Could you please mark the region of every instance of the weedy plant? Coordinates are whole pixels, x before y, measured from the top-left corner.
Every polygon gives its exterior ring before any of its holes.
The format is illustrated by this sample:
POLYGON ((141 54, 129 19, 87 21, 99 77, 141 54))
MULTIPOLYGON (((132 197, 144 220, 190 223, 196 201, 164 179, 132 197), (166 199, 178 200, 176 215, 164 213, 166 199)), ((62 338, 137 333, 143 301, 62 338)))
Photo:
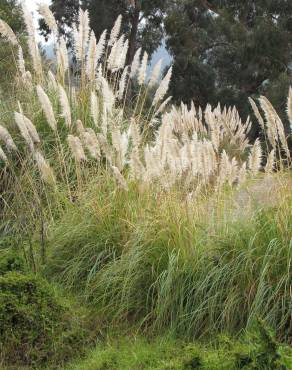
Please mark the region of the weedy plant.
MULTIPOLYGON (((118 17, 111 31, 102 33, 98 42, 89 25, 88 11, 80 10, 77 23, 73 27, 74 48, 68 51, 64 38, 60 35, 53 15, 46 5, 40 5, 40 12, 53 34, 56 61, 49 64, 42 59, 37 43, 31 13, 22 5, 31 62, 29 71, 17 37, 6 23, 1 20, 0 33, 12 44, 17 62, 16 90, 17 94, 13 113, 6 117, 6 125, 0 127, 3 190, 1 196, 1 215, 3 233, 21 235, 24 256, 36 271, 40 261, 53 276, 78 291, 110 316, 119 319, 139 319, 142 326, 160 328, 168 326, 179 332, 199 335, 217 330, 238 331, 260 314, 284 336, 288 318, 288 286, 291 257, 291 225, 290 198, 276 209, 256 209, 254 214, 238 219, 232 205, 226 215, 226 207, 222 207, 225 189, 237 188, 256 179, 291 167, 291 158, 284 125, 271 103, 264 97, 260 97, 259 106, 251 99, 251 105, 265 137, 264 143, 258 137, 253 144, 249 139, 251 120, 243 122, 235 108, 207 106, 204 111, 194 105, 171 106, 167 94, 172 68, 160 79, 161 61, 147 78, 148 54, 138 49, 131 66, 125 65, 129 42, 120 33, 122 18, 118 17), (130 92, 135 85, 139 93, 133 98, 130 92)), ((292 90, 290 90, 287 107, 288 117, 292 127, 292 90)))

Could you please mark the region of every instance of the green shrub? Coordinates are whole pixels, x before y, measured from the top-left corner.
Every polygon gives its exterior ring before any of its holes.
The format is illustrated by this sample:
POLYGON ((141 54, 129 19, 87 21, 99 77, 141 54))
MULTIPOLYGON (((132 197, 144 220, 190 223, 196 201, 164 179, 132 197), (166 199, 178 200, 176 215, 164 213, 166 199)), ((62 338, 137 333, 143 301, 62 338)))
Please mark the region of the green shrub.
POLYGON ((32 275, 27 275, 16 272, 9 272, 0 278, 0 362, 10 365, 25 365, 36 366, 40 364, 52 364, 64 361, 73 356, 77 348, 82 352, 82 345, 86 338, 87 334, 82 325, 82 320, 58 295, 54 289, 44 280, 39 277, 32 275))

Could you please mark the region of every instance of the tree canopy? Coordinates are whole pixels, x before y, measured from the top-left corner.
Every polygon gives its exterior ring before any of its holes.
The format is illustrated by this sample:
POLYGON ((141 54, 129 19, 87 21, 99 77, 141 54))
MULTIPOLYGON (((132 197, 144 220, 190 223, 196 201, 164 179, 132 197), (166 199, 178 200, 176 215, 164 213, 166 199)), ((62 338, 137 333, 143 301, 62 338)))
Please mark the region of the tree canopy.
POLYGON ((193 99, 203 106, 208 102, 214 103, 218 101, 224 104, 236 104, 241 111, 247 113, 248 102, 247 97, 264 93, 272 98, 273 103, 277 106, 284 103, 288 85, 291 81, 291 68, 292 56, 291 52, 292 32, 292 2, 283 0, 189 0, 173 0, 170 5, 165 23, 167 38, 167 46, 174 59, 174 72, 172 82, 172 93, 176 99, 182 99, 186 101, 193 99))

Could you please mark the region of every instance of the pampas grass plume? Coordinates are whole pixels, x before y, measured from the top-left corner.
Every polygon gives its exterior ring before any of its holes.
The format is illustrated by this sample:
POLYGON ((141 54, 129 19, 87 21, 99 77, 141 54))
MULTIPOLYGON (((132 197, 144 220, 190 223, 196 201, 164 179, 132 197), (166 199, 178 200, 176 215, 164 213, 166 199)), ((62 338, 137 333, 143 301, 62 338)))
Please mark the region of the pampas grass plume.
POLYGON ((52 169, 49 165, 48 163, 43 156, 39 151, 35 151, 33 154, 33 155, 42 178, 44 182, 50 185, 54 185, 57 183, 56 182, 53 170, 52 169))
POLYGON ((5 162, 9 161, 8 160, 7 156, 6 155, 0 145, 0 159, 4 161, 5 162))
POLYGON ((18 41, 16 36, 15 34, 9 25, 4 21, 0 19, 0 34, 8 41, 13 45, 15 46, 18 45, 18 41))
POLYGON ((56 35, 58 35, 58 28, 55 17, 54 16, 48 5, 44 4, 40 4, 38 10, 41 16, 43 17, 46 24, 52 32, 56 35))
POLYGON ((67 138, 69 146, 74 157, 77 162, 86 161, 87 159, 81 142, 79 138, 75 136, 69 134, 67 138))
POLYGON ((51 102, 49 98, 43 89, 39 84, 36 89, 37 89, 37 94, 43 110, 45 114, 47 121, 49 125, 53 131, 56 131, 57 127, 57 123, 55 117, 53 109, 51 102))
POLYGON ((172 74, 172 67, 170 67, 166 75, 161 82, 156 92, 153 100, 152 105, 155 106, 163 99, 166 94, 168 90, 170 81, 172 74))
POLYGON ((68 128, 70 128, 72 124, 71 110, 67 94, 65 90, 62 85, 59 84, 58 87, 60 103, 62 108, 62 116, 65 120, 65 123, 68 128))
POLYGON ((148 63, 148 56, 147 52, 144 52, 142 60, 138 73, 138 83, 140 86, 144 84, 146 76, 147 65, 148 63))
POLYGON ((17 148, 13 140, 13 139, 7 129, 1 125, 0 126, 0 138, 4 143, 7 149, 13 151, 17 151, 17 148))

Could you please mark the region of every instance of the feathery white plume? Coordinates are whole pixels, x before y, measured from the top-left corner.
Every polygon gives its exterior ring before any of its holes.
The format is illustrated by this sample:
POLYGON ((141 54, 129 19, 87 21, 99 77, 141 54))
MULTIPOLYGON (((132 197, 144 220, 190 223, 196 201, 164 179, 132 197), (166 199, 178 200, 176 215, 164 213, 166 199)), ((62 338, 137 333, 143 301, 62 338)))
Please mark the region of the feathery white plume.
POLYGON ((98 99, 96 94, 93 90, 91 93, 91 115, 93 119, 95 126, 98 126, 99 114, 99 112, 98 99))
POLYGON ((112 71, 112 72, 116 72, 120 67, 119 65, 120 63, 120 59, 122 54, 124 42, 124 35, 122 35, 113 45, 110 52, 107 62, 108 69, 112 71))
POLYGON ((15 112, 14 114, 15 118, 15 121, 18 127, 21 134, 29 148, 33 153, 34 150, 34 144, 31 137, 29 132, 25 123, 24 117, 22 113, 15 112))
POLYGON ((18 51, 18 68, 22 77, 24 76, 26 72, 25 63, 23 55, 23 51, 21 46, 19 46, 18 51))
POLYGON ((262 117, 256 104, 252 98, 249 98, 249 101, 252 107, 254 113, 262 130, 265 130, 264 119, 262 117))
POLYGON ((76 25, 73 26, 74 45, 75 53, 75 54, 78 61, 84 61, 85 59, 85 54, 87 47, 89 35, 89 19, 88 10, 84 11, 80 8, 79 10, 78 19, 78 29, 76 25))
POLYGON ((160 59, 156 64, 154 67, 150 77, 148 85, 149 85, 149 88, 153 87, 158 81, 160 76, 162 64, 162 59, 160 59))
POLYGON ((67 138, 69 146, 75 159, 77 162, 86 161, 87 159, 81 142, 79 138, 75 136, 69 134, 67 138))
POLYGON ((268 173, 272 173, 274 169, 275 165, 275 151, 273 148, 272 150, 269 154, 267 160, 267 162, 265 168, 265 172, 268 173))
POLYGON ((82 135, 85 131, 85 129, 81 120, 77 120, 76 123, 76 128, 79 135, 82 135))
POLYGON ((115 102, 115 98, 114 94, 107 81, 104 77, 101 77, 101 80, 102 94, 104 106, 107 112, 110 114, 112 113, 112 110, 115 102))
POLYGON ((154 116, 155 117, 157 116, 164 111, 167 105, 170 101, 172 98, 172 96, 170 96, 166 99, 164 100, 166 101, 163 101, 155 113, 154 116))
POLYGON ((35 144, 39 144, 41 141, 35 126, 30 119, 29 119, 24 115, 22 114, 24 122, 26 126, 31 138, 35 144))
POLYGON ((4 161, 5 162, 9 161, 8 160, 7 156, 6 155, 0 145, 0 159, 4 161))
POLYGON ((126 40, 123 45, 121 50, 121 54, 120 56, 118 65, 119 69, 123 69, 125 67, 127 55, 129 47, 129 42, 130 41, 126 40))
POLYGON ((251 150, 250 154, 248 158, 248 167, 251 172, 254 176, 258 173, 261 167, 262 155, 261 145, 260 144, 259 139, 256 139, 256 140, 251 150))
POLYGON ((142 60, 138 73, 138 83, 140 86, 144 84, 146 76, 147 65, 148 63, 148 56, 147 52, 144 52, 142 60))
POLYGON ((139 69, 140 65, 140 59, 142 50, 140 47, 136 52, 133 59, 131 66, 131 68, 130 77, 133 78, 135 77, 139 69))
POLYGON ((246 162, 244 162, 240 168, 238 174, 238 183, 241 184, 245 182, 247 178, 246 162))
POLYGON ((9 25, 4 21, 0 19, 0 34, 8 41, 13 45, 15 46, 18 45, 18 41, 16 36, 15 34, 9 25))
POLYGON ((127 183, 125 179, 121 173, 120 172, 118 168, 114 166, 111 166, 111 168, 113 172, 115 178, 118 186, 122 189, 126 191, 128 191, 128 188, 127 183))
POLYGON ((48 5, 46 4, 40 4, 38 8, 38 10, 41 16, 43 17, 46 24, 52 32, 56 35, 58 35, 58 27, 56 21, 56 20, 48 5))
POLYGON ((101 155, 100 150, 99 143, 96 135, 93 129, 89 128, 81 134, 81 139, 84 146, 89 152, 91 157, 95 159, 99 159, 101 155))
POLYGON ((161 82, 155 94, 152 104, 152 106, 156 106, 158 102, 162 100, 166 94, 168 90, 170 81, 171 79, 172 71, 172 67, 170 67, 166 75, 161 82))
POLYGON ((29 11, 24 3, 22 3, 23 18, 26 26, 26 28, 28 35, 28 50, 31 56, 33 64, 34 71, 39 75, 43 74, 42 73, 42 63, 40 54, 38 46, 36 39, 35 31, 32 14, 29 11))
POLYGON ((128 150, 128 146, 129 140, 128 135, 124 131, 123 135, 120 130, 117 126, 113 126, 112 131, 111 129, 112 137, 112 144, 116 151, 117 155, 117 159, 116 164, 117 162, 117 167, 121 170, 124 168, 126 160, 126 155, 128 150))
POLYGON ((5 144, 7 149, 9 150, 16 151, 17 149, 17 148, 10 134, 6 128, 1 125, 0 126, 0 140, 2 140, 5 144))
POLYGON ((54 174, 52 169, 49 165, 48 163, 43 156, 39 151, 35 151, 33 154, 35 160, 43 181, 50 185, 55 185, 56 182, 54 174))
POLYGON ((39 84, 37 87, 36 86, 38 98, 42 107, 43 112, 44 111, 47 121, 49 125, 53 131, 56 131, 57 127, 57 123, 55 117, 53 109, 53 107, 49 98, 43 89, 39 84))
POLYGON ((122 100, 124 95, 127 79, 128 75, 128 71, 129 67, 125 67, 119 82, 118 99, 122 100))
POLYGON ((57 46, 56 56, 57 58, 57 65, 60 72, 62 76, 63 77, 66 72, 69 68, 69 59, 67 47, 66 42, 63 36, 61 36, 59 40, 59 42, 57 46))
POLYGON ((99 134, 97 135, 98 141, 102 150, 105 155, 106 158, 110 165, 112 162, 112 160, 113 154, 111 146, 109 145, 104 135, 103 134, 99 134))
POLYGON ((59 84, 58 86, 60 103, 62 108, 62 116, 65 120, 65 123, 68 128, 70 128, 72 123, 71 112, 70 106, 67 94, 63 87, 59 84))
POLYGON ((134 119, 132 117, 129 129, 129 133, 132 139, 132 141, 134 148, 138 148, 141 142, 141 137, 138 125, 137 124, 134 119))
POLYGON ((114 44, 119 36, 120 33, 122 20, 122 16, 120 14, 117 18, 113 27, 110 34, 110 37, 108 45, 111 46, 114 44))
POLYGON ((260 105, 264 112, 267 124, 267 135, 270 142, 273 148, 275 148, 278 140, 278 134, 277 129, 276 118, 273 111, 271 110, 271 106, 270 102, 264 97, 262 95, 259 99, 260 105))
POLYGON ((103 55, 104 53, 106 38, 107 34, 107 30, 104 30, 102 34, 101 35, 96 48, 96 57, 97 61, 99 61, 103 55))
POLYGON ((95 35, 93 31, 91 31, 90 35, 88 51, 87 59, 87 63, 86 70, 87 76, 90 81, 93 81, 95 78, 96 71, 98 59, 97 58, 97 50, 96 39, 95 35))
POLYGON ((50 89, 56 91, 58 90, 58 86, 55 76, 50 69, 48 72, 48 85, 50 89))

